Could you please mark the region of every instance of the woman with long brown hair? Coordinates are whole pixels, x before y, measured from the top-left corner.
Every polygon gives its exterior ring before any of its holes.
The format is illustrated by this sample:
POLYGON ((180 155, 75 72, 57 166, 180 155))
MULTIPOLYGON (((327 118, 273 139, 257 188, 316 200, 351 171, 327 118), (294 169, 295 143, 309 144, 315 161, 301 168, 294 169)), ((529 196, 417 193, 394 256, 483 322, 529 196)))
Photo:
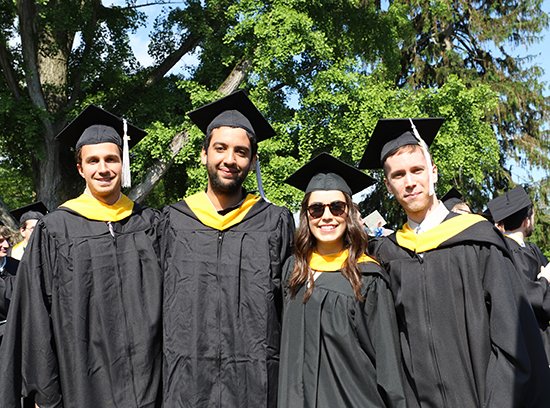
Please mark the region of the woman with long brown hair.
POLYGON ((305 192, 300 212, 300 222, 296 234, 294 255, 287 261, 283 269, 285 284, 285 299, 280 361, 278 403, 279 408, 302 407, 405 407, 395 312, 386 274, 375 260, 366 255, 367 239, 359 214, 351 199, 352 195, 373 184, 374 180, 365 174, 324 152, 305 165, 285 181, 305 192))

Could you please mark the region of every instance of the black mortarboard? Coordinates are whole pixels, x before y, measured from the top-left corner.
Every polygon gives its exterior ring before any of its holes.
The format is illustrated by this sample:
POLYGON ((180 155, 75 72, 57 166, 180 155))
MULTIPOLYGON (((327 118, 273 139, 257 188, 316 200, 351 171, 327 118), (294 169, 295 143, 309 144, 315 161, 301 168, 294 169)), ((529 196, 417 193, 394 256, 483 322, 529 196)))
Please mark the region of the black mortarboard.
POLYGON ((10 211, 10 214, 21 224, 26 221, 30 219, 39 219, 49 211, 44 204, 40 201, 33 203, 10 211))
POLYGON ((456 204, 464 202, 464 198, 462 194, 454 187, 452 187, 441 199, 446 208, 450 211, 456 204))
POLYGON ((484 217, 486 219, 493 224, 494 224, 494 221, 491 213, 489 208, 486 208, 480 215, 484 217))
POLYGON ((489 201, 487 205, 495 223, 498 223, 519 211, 532 205, 531 199, 525 190, 520 186, 508 191, 504 194, 489 201))
POLYGON ((131 183, 129 156, 129 149, 135 145, 146 136, 147 132, 132 125, 125 120, 116 116, 105 110, 94 105, 89 105, 71 122, 56 136, 57 140, 69 147, 74 147, 76 151, 83 146, 88 145, 104 143, 113 143, 119 146, 122 150, 123 159, 122 180, 122 187, 129 187, 131 183))
POLYGON ((275 131, 272 127, 248 97, 242 89, 227 96, 208 104, 188 113, 190 118, 200 129, 203 133, 208 134, 212 129, 223 126, 242 128, 256 137, 258 143, 275 135, 275 131))
POLYGON ((411 123, 411 119, 420 136, 429 147, 435 138, 445 118, 421 118, 407 119, 401 118, 399 119, 380 119, 377 123, 358 167, 362 169, 379 169, 383 167, 383 163, 387 156, 399 148, 406 145, 420 145, 419 141, 415 136, 411 123))
MULTIPOLYGON (((124 124, 124 120, 97 106, 93 105, 89 105, 55 137, 60 142, 70 147, 75 147, 76 150, 84 145, 104 143, 109 142, 114 143, 123 148, 124 124)), ((127 123, 128 145, 130 149, 148 134, 145 131, 127 123)))
POLYGON ((304 165, 285 180, 286 183, 307 193, 320 190, 337 190, 352 195, 363 190, 376 182, 374 179, 352 166, 351 166, 327 153, 321 153, 304 165))

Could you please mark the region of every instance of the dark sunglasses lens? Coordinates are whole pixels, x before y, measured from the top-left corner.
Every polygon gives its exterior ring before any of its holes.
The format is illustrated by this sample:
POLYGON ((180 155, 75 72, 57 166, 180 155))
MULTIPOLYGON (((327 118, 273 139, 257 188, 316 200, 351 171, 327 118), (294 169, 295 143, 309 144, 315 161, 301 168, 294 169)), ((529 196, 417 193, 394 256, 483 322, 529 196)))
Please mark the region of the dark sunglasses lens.
POLYGON ((322 216, 324 212, 324 208, 325 206, 321 204, 313 204, 308 207, 308 211, 311 217, 314 218, 318 218, 322 216))
POLYGON ((328 206, 330 211, 333 216, 340 216, 345 213, 346 207, 346 203, 341 201, 336 201, 329 204, 323 204, 317 203, 310 205, 307 209, 311 217, 315 219, 323 216, 326 207, 328 206))
POLYGON ((340 216, 345 212, 346 208, 346 203, 339 201, 335 202, 332 202, 329 206, 330 212, 335 216, 340 216))

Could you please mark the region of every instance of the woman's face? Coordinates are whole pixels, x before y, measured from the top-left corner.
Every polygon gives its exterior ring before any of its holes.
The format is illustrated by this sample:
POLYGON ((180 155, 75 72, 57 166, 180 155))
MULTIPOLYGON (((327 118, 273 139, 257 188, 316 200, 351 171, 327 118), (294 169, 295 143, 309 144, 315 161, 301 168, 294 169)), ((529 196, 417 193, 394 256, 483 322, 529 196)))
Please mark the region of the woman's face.
POLYGON ((309 229, 317 241, 317 249, 325 253, 330 253, 337 252, 343 248, 344 244, 344 235, 346 231, 349 208, 346 203, 345 195, 341 191, 335 190, 327 191, 314 191, 310 194, 307 213, 309 229))

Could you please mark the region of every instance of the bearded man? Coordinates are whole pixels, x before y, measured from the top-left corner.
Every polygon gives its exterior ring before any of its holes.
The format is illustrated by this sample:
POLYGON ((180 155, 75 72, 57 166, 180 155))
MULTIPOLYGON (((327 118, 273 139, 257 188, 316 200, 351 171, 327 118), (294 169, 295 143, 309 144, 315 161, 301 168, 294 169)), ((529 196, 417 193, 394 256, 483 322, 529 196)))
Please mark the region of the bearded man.
POLYGON ((373 254, 389 274, 396 310, 406 382, 407 407, 440 408, 484 407, 489 408, 548 407, 550 399, 550 372, 534 313, 524 292, 520 274, 514 267, 505 239, 492 225, 479 215, 451 213, 435 195, 434 188, 438 174, 428 149, 443 122, 441 118, 417 119, 379 119, 360 164, 360 168, 383 169, 387 189, 395 198, 407 216, 407 222, 400 230, 375 242, 373 254))
POLYGON ((206 135, 200 158, 208 173, 207 189, 164 209, 161 244, 164 275, 164 372, 164 405, 168 407, 276 407, 282 303, 281 276, 282 265, 290 254, 294 225, 290 212, 246 191, 242 185, 257 159, 257 142, 273 136, 274 130, 241 90, 188 114, 193 121, 206 135))

